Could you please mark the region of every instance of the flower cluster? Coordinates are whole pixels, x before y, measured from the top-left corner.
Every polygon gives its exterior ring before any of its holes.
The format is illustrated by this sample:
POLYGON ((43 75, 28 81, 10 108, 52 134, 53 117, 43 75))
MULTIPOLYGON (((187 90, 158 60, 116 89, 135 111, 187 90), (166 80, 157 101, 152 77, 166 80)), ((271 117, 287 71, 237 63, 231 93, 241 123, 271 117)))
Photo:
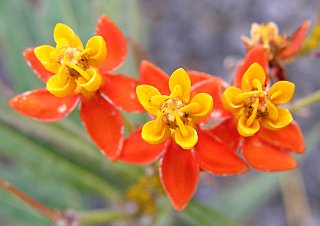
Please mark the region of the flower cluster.
POLYGON ((16 111, 28 117, 43 121, 56 121, 66 117, 80 101, 80 114, 83 124, 93 141, 108 158, 134 164, 150 164, 160 159, 160 181, 174 208, 178 210, 183 210, 196 191, 200 172, 206 172, 221 176, 229 176, 247 172, 249 167, 264 171, 276 171, 294 169, 297 163, 288 153, 293 152, 300 154, 304 152, 303 136, 299 127, 288 110, 281 105, 288 103, 294 95, 295 85, 288 81, 278 81, 271 85, 275 62, 294 56, 298 51, 310 22, 304 22, 293 36, 278 35, 278 29, 274 23, 252 25, 251 38, 242 38, 249 51, 235 73, 233 84, 229 84, 218 77, 204 73, 180 68, 174 71, 170 77, 155 65, 147 61, 142 62, 140 68, 140 81, 125 75, 111 73, 119 67, 125 59, 127 51, 126 41, 121 32, 108 17, 102 15, 97 24, 97 34, 88 40, 84 47, 78 36, 67 25, 57 24, 54 30, 55 47, 45 45, 26 50, 24 54, 27 62, 42 81, 46 83, 46 88, 29 91, 12 98, 9 103, 16 111), (123 135, 123 121, 120 111, 131 112, 147 111, 152 119, 140 127, 127 137, 123 135))

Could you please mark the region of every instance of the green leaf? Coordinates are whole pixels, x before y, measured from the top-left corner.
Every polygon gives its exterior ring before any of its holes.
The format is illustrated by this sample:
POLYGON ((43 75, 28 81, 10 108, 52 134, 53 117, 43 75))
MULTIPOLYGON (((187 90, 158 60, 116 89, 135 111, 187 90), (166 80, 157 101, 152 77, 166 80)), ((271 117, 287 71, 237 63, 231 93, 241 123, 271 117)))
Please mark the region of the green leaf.
POLYGON ((234 220, 216 210, 197 201, 192 201, 187 207, 183 214, 183 216, 190 220, 191 221, 196 225, 217 226, 240 226, 234 220))

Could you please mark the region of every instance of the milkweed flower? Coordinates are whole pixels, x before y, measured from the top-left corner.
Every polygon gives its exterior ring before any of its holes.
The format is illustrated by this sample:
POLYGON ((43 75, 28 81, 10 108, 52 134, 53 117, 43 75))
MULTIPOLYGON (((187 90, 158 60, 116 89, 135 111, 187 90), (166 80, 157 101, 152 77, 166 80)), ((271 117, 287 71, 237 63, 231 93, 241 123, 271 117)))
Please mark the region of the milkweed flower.
POLYGON ((155 87, 148 85, 141 85, 137 87, 137 96, 140 102, 147 112, 156 117, 156 119, 146 123, 143 127, 142 132, 142 138, 149 143, 154 144, 162 143, 172 136, 175 142, 184 149, 192 149, 198 141, 198 136, 195 127, 195 123, 200 121, 208 116, 211 112, 213 108, 213 100, 211 96, 205 93, 196 94, 190 101, 191 82, 188 75, 184 69, 180 68, 174 71, 169 80, 170 95, 162 95, 155 87))
POLYGON ((310 24, 310 21, 304 21, 297 29, 292 35, 288 36, 285 34, 280 34, 278 27, 274 22, 262 23, 260 24, 256 23, 252 23, 250 33, 250 37, 242 36, 242 40, 246 47, 248 52, 254 47, 258 45, 262 45, 266 50, 268 54, 268 61, 278 60, 282 60, 287 59, 295 55, 299 50, 303 42, 310 24))
MULTIPOLYGON (((129 136, 125 141, 119 160, 135 164, 145 164, 152 163, 161 157, 160 168, 160 177, 162 185, 171 202, 175 209, 179 210, 183 210, 195 192, 198 184, 200 169, 218 175, 231 175, 243 173, 247 171, 247 167, 245 163, 223 143, 202 129, 200 125, 210 114, 213 108, 213 97, 202 91, 208 90, 207 81, 211 82, 209 88, 216 86, 217 90, 211 92, 214 98, 218 96, 224 84, 221 79, 207 74, 194 71, 186 71, 182 68, 178 69, 172 74, 170 78, 158 68, 145 60, 141 65, 140 71, 141 81, 143 85, 137 86, 137 96, 142 105, 145 109, 154 119, 146 123, 143 127, 138 129, 129 136)), ((218 98, 217 100, 217 106, 222 106, 218 98)), ((221 116, 224 112, 221 107, 221 116)))
POLYGON ((141 111, 142 109, 138 101, 135 96, 135 88, 138 82, 131 78, 120 74, 116 75, 109 74, 121 65, 125 59, 127 52, 127 48, 126 41, 123 35, 116 25, 107 16, 101 16, 97 24, 97 35, 90 38, 84 47, 79 38, 70 27, 64 24, 60 23, 55 26, 54 33, 54 39, 56 46, 43 45, 32 49, 27 49, 24 53, 25 58, 29 65, 42 81, 46 83, 46 88, 25 92, 11 99, 10 104, 16 111, 28 117, 42 121, 57 121, 67 116, 77 105, 79 101, 81 102, 80 109, 80 115, 83 123, 92 139, 101 150, 105 154, 111 159, 115 159, 120 153, 123 143, 123 124, 119 108, 128 111, 141 111))
POLYGON ((270 89, 266 90, 264 85, 266 80, 266 75, 264 69, 257 63, 253 63, 246 71, 242 78, 241 89, 233 86, 227 88, 222 95, 222 101, 225 108, 236 115, 238 132, 244 137, 251 136, 258 132, 261 124, 266 128, 274 130, 280 129, 291 123, 293 119, 291 114, 287 109, 277 106, 286 103, 290 101, 294 94, 295 86, 293 83, 286 81, 280 81, 275 83, 270 89))
POLYGON ((297 55, 302 45, 305 38, 307 32, 310 26, 310 21, 306 20, 298 27, 294 33, 289 36, 285 34, 280 34, 277 26, 274 22, 262 23, 261 24, 255 23, 251 24, 250 37, 242 36, 242 40, 246 47, 248 51, 257 46, 262 45, 266 50, 270 67, 271 77, 277 80, 286 80, 286 74, 281 62, 292 58, 297 55))
POLYGON ((296 161, 290 156, 290 152, 300 154, 304 153, 304 144, 303 135, 299 126, 293 119, 289 111, 284 108, 277 106, 289 101, 292 97, 294 92, 294 84, 286 81, 281 81, 273 84, 269 90, 270 81, 266 73, 267 69, 267 55, 265 50, 262 46, 258 46, 249 51, 243 62, 238 69, 235 77, 233 86, 226 89, 223 94, 222 99, 223 105, 230 113, 230 117, 208 131, 214 136, 226 143, 235 153, 240 149, 242 155, 250 166, 258 170, 265 171, 279 171, 292 169, 297 166, 296 161))

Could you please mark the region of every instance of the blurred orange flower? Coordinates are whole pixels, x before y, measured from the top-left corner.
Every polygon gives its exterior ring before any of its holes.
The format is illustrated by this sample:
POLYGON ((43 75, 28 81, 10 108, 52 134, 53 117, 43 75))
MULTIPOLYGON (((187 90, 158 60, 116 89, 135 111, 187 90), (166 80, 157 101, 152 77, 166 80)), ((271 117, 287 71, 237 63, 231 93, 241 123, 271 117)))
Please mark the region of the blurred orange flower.
POLYGON ((270 73, 271 78, 277 80, 287 80, 285 69, 282 62, 286 60, 289 60, 297 55, 305 39, 305 37, 310 26, 310 21, 307 20, 302 23, 292 35, 288 36, 284 34, 280 34, 277 26, 274 22, 264 23, 259 24, 254 22, 251 27, 250 33, 250 37, 242 36, 242 40, 246 47, 248 52, 253 48, 258 46, 262 46, 266 49, 267 59, 269 65, 270 73))

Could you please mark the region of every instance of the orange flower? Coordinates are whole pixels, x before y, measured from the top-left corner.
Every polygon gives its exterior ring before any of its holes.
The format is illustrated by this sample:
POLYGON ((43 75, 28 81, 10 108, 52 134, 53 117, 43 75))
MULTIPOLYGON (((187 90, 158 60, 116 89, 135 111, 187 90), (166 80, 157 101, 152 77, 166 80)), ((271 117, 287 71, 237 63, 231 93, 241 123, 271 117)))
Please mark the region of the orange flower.
POLYGON ((212 109, 212 100, 211 95, 215 101, 215 115, 223 116, 227 113, 222 107, 219 97, 224 85, 221 79, 201 72, 191 71, 186 72, 182 69, 176 70, 169 79, 169 76, 151 63, 145 61, 141 64, 140 73, 141 79, 143 84, 148 84, 137 88, 137 94, 146 110, 157 119, 147 123, 144 127, 137 130, 125 140, 123 150, 119 158, 122 161, 135 164, 145 164, 152 163, 161 157, 160 170, 160 178, 165 191, 175 209, 179 210, 183 210, 192 197, 196 190, 199 178, 200 169, 218 175, 232 175, 246 172, 247 168, 246 164, 232 152, 230 148, 200 128, 200 123, 204 121, 206 116, 208 116, 212 109), (205 94, 208 89, 210 95, 205 94))
POLYGON ((286 72, 282 62, 289 59, 293 58, 297 54, 300 49, 302 45, 309 27, 310 27, 310 21, 304 21, 292 35, 288 36, 284 34, 279 34, 278 28, 276 24, 272 22, 259 24, 255 23, 252 24, 250 34, 250 38, 243 36, 242 40, 246 46, 248 52, 253 48, 258 46, 262 46, 266 49, 267 58, 270 68, 270 75, 272 79, 279 80, 287 80, 286 72))
POLYGON ((250 33, 250 38, 242 36, 242 40, 246 46, 247 50, 248 51, 258 45, 262 45, 266 50, 268 54, 268 61, 278 60, 282 60, 287 59, 295 55, 299 50, 302 44, 305 37, 307 31, 310 25, 310 21, 304 21, 292 35, 288 36, 284 34, 279 34, 278 28, 276 24, 272 22, 257 24, 259 23, 252 23, 250 33))
POLYGON ((293 121, 290 113, 286 110, 277 106, 290 100, 293 94, 294 86, 291 82, 282 81, 274 84, 268 92, 264 91, 269 84, 269 80, 264 79, 265 74, 267 57, 265 49, 260 46, 251 49, 238 69, 236 75, 234 82, 234 87, 230 87, 225 90, 223 102, 225 106, 232 114, 220 124, 210 130, 211 134, 221 140, 226 144, 236 153, 240 147, 242 155, 246 160, 249 165, 258 170, 265 171, 279 171, 292 169, 297 166, 296 161, 289 155, 290 151, 299 154, 304 153, 304 144, 303 135, 297 123, 293 121), (239 93, 234 95, 229 95, 235 90, 239 93), (261 122, 262 127, 258 126, 261 122), (250 101, 249 105, 246 101, 250 101), (262 67, 257 65, 264 65, 262 67))
POLYGON ((26 92, 15 97, 10 100, 10 105, 18 112, 28 117, 42 121, 56 121, 65 117, 76 107, 78 102, 81 101, 80 114, 83 123, 92 139, 97 145, 103 153, 113 160, 119 155, 123 144, 123 122, 118 108, 128 111, 141 111, 142 109, 138 101, 135 96, 135 88, 138 82, 129 77, 122 75, 113 75, 109 74, 121 65, 125 59, 127 52, 127 48, 126 41, 123 35, 116 25, 107 16, 101 16, 97 24, 97 35, 90 38, 84 48, 79 38, 67 25, 61 24, 57 24, 54 31, 54 39, 56 43, 56 47, 45 45, 40 46, 33 49, 29 49, 24 52, 25 58, 29 65, 42 81, 46 83, 46 88, 26 92))

